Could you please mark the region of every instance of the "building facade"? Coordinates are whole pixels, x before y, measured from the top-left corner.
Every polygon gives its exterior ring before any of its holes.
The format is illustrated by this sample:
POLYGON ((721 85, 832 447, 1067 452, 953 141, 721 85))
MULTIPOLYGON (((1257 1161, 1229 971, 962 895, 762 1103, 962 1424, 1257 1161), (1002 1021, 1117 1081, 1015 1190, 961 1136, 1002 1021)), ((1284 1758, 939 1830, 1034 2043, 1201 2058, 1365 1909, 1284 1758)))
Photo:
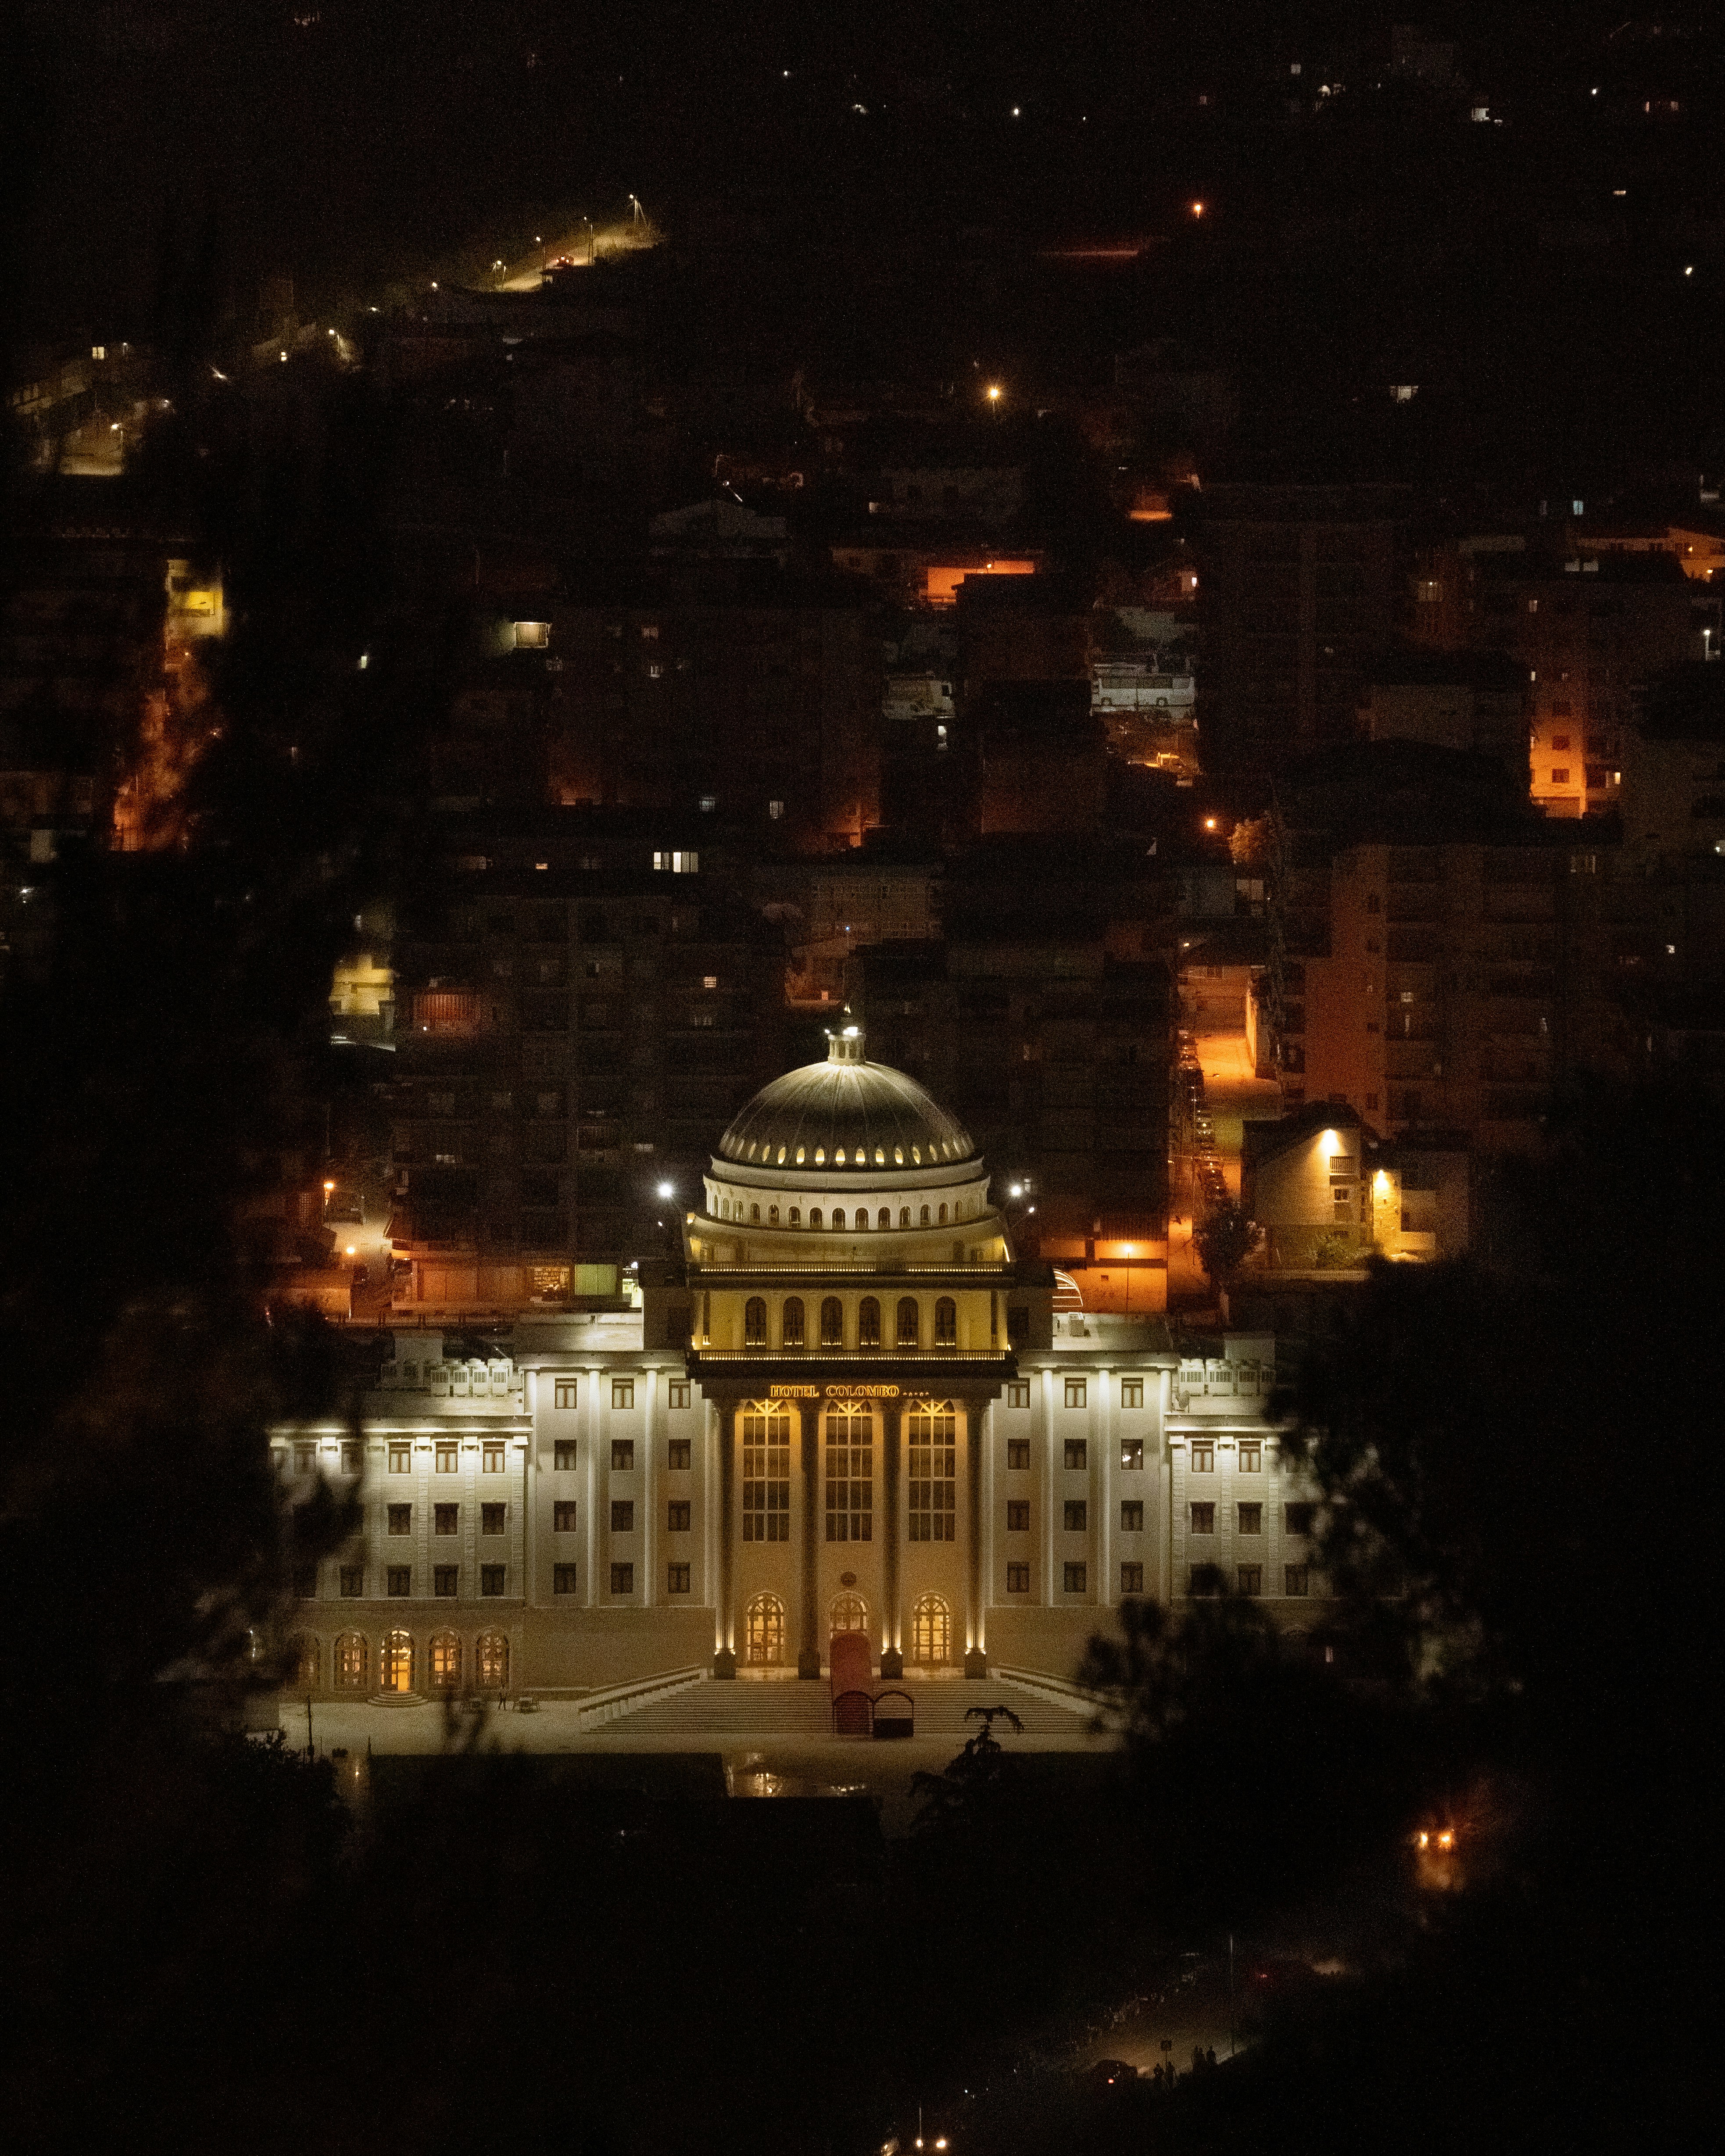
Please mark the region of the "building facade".
POLYGON ((1275 1376, 1272 1340, 1232 1337, 1210 1358, 1182 1359, 1161 1321, 1055 1310, 1046 1269, 1019 1265, 984 1163, 958 1123, 905 1075, 870 1062, 855 1029, 833 1038, 828 1060, 775 1079, 731 1123, 684 1222, 684 1260, 644 1265, 639 1305, 522 1318, 487 1353, 438 1332, 398 1331, 358 1429, 299 1424, 275 1434, 276 1466, 298 1495, 326 1478, 358 1482, 363 1524, 352 1543, 305 1580, 295 1624, 305 1687, 362 1697, 471 1688, 585 1694, 670 1672, 820 1676, 834 1633, 863 1632, 880 1674, 985 1676, 992 1665, 1070 1676, 1089 1637, 1124 1599, 1231 1590, 1261 1598, 1296 1625, 1315 1615, 1301 1496, 1281 1467, 1265 1412, 1275 1376))

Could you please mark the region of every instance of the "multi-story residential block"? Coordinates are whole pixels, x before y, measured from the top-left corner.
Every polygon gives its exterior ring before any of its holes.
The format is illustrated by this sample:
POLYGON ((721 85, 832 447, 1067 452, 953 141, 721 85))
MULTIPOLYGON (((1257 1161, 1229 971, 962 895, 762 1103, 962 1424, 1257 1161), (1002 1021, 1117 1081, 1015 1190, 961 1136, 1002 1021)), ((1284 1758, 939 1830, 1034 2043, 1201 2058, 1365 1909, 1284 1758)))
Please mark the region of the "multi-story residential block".
POLYGON ((1535 814, 1505 776, 1481 760, 1405 741, 1342 751, 1308 765, 1288 789, 1288 856, 1271 882, 1271 964, 1253 991, 1279 1044, 1279 1065, 1288 1102, 1343 1102, 1391 1137, 1430 1131, 1465 1133, 1466 1144, 1494 1151, 1532 1145, 1555 1077, 1596 1060, 1611 1029, 1599 929, 1602 848, 1578 851, 1562 828, 1535 814))
POLYGON ((773 1055, 784 953, 776 931, 738 901, 714 857, 631 819, 564 817, 544 829, 459 839, 434 896, 406 910, 396 960, 396 1069, 392 1105, 398 1306, 413 1313, 496 1311, 619 1292, 626 1261, 664 1240, 660 1221, 675 1219, 660 1187, 685 1192, 712 1128, 753 1091, 773 1055))
POLYGON ((550 795, 553 802, 708 813, 776 833, 788 844, 859 839, 880 818, 878 767, 883 667, 869 598, 851 581, 801 579, 760 564, 634 573, 610 590, 593 587, 550 606, 546 655, 550 795))
POLYGON ((861 1633, 883 1677, 1008 1667, 1070 1676, 1091 1633, 1127 1599, 1177 1600, 1229 1587, 1299 1630, 1322 1616, 1307 1496, 1280 1458, 1266 1412, 1275 1378, 1273 1341, 1227 1338, 1210 1357, 1182 1356, 1160 1321, 1055 1309, 1046 1268, 1020 1265, 986 1163, 958 1122, 906 1075, 869 1060, 854 1029, 833 1039, 828 1060, 775 1079, 731 1122, 682 1219, 683 1259, 644 1266, 642 1307, 522 1318, 482 1346, 446 1332, 398 1332, 359 1432, 308 1424, 277 1430, 274 1456, 292 1492, 361 1476, 362 1531, 302 1586, 295 1625, 301 1686, 355 1697, 480 1689, 589 1692, 656 1676, 786 1668, 817 1678, 836 1634, 861 1633))
POLYGON ((1407 490, 1390 486, 1214 485, 1203 490, 1204 531, 1198 592, 1206 655, 1198 705, 1207 769, 1250 788, 1301 756, 1353 738, 1362 685, 1372 661, 1390 644, 1401 611, 1398 567, 1401 523, 1407 512, 1407 490))

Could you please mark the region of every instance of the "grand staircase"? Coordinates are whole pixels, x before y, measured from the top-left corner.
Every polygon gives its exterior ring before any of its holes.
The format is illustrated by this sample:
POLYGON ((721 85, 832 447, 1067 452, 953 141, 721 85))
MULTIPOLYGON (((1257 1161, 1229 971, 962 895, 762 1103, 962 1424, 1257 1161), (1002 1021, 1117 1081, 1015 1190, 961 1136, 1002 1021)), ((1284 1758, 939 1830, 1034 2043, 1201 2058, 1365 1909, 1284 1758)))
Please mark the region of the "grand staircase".
MULTIPOLYGON (((696 1748, 791 1737, 820 1739, 832 1734, 831 1698, 826 1681, 706 1680, 649 1702, 606 1725, 603 1734, 617 1738, 621 1749, 647 1738, 683 1738, 696 1748)), ((894 1687, 876 1678, 870 1690, 903 1689, 914 1702, 916 1737, 948 1742, 954 1751, 979 1725, 966 1719, 968 1708, 1005 1703, 1021 1718, 1026 1736, 1076 1742, 1087 1727, 1085 1716, 1004 1677, 970 1681, 911 1678, 894 1687)))

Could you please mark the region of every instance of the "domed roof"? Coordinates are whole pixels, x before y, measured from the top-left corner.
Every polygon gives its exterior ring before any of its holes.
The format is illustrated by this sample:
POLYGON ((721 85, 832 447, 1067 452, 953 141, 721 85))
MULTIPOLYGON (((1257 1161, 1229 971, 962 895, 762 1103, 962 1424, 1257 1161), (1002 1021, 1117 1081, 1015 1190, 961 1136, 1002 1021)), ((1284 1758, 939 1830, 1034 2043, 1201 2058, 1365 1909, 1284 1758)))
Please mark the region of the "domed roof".
POLYGON ((828 1060, 793 1070, 767 1085, 736 1116, 716 1147, 718 1161, 804 1168, 911 1168, 974 1159, 974 1147, 962 1127, 916 1082, 896 1069, 867 1061, 860 1029, 830 1037, 828 1060))

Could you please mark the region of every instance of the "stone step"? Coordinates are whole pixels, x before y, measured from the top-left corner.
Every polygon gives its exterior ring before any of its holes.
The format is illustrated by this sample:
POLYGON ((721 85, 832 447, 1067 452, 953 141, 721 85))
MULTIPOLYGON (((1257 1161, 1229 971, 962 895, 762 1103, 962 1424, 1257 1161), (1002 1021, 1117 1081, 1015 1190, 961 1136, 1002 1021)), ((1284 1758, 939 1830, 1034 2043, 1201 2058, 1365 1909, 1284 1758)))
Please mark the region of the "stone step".
MULTIPOLYGON (((625 1743, 644 1737, 736 1738, 788 1736, 820 1737, 831 1733, 831 1695, 826 1680, 758 1682, 706 1679, 670 1696, 650 1701, 604 1727, 625 1743)), ((952 1740, 955 1748, 978 1725, 967 1720, 968 1709, 1004 1702, 1019 1717, 1026 1734, 1045 1738, 1080 1738, 1086 1719, 1004 1680, 932 1682, 911 1679, 902 1686, 913 1701, 916 1735, 952 1740)), ((876 1680, 868 1688, 875 1694, 896 1687, 876 1680)))

